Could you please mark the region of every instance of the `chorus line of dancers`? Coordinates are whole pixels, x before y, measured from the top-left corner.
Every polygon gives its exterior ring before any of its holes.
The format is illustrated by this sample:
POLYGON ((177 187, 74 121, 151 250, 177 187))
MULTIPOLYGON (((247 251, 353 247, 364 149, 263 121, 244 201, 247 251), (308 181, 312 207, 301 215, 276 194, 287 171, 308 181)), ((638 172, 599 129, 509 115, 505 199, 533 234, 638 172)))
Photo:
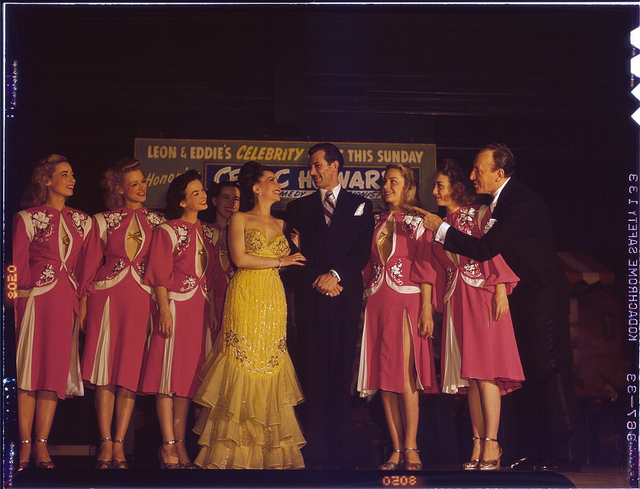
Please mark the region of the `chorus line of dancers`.
MULTIPOLYGON (((106 171, 102 180, 107 210, 92 217, 65 204, 77 185, 71 165, 63 156, 52 154, 38 162, 12 225, 13 262, 18 274, 18 296, 15 301, 19 459, 18 468, 54 468, 47 446, 58 400, 83 395, 85 388, 95 389, 95 409, 99 434, 96 469, 127 469, 124 442, 138 395, 154 395, 162 440, 157 456, 163 469, 219 468, 262 469, 341 468, 349 467, 349 416, 353 359, 359 335, 361 342, 357 390, 363 398, 380 393, 393 450, 379 470, 423 470, 417 443, 420 393, 467 393, 474 445, 464 470, 497 470, 503 453, 498 442, 501 396, 520 388, 525 379, 507 297, 519 286, 519 278, 498 253, 480 261, 451 251, 439 236, 443 224, 426 225, 437 217, 420 208, 413 169, 401 164, 387 165, 381 187, 382 209, 374 215, 372 202, 342 189, 338 176, 344 162, 337 146, 324 142, 309 149, 308 169, 319 191, 289 203, 284 221, 272 216, 272 205, 280 200, 281 186, 271 168, 253 161, 242 166, 237 181, 213 183, 206 191, 197 171, 188 170, 170 182, 163 213, 145 207, 147 184, 140 161, 125 157, 106 171), (287 338, 287 300, 280 274, 285 270, 294 278, 295 323, 299 342, 291 360, 287 338), (441 385, 436 380, 433 346, 434 309, 443 313, 441 385), (199 452, 192 462, 185 443, 188 428, 198 433, 199 452), (202 222, 198 216, 210 206, 215 208, 213 223, 202 222), (186 426, 191 402, 197 407, 195 427, 186 426), (85 334, 83 352, 78 349, 79 334, 85 334)), ((446 210, 445 224, 481 241, 496 224, 490 206, 477 204, 478 182, 502 182, 506 170, 483 166, 488 162, 477 158, 470 179, 454 160, 445 160, 435 175, 433 191, 437 204, 446 210)), ((492 154, 497 149, 487 146, 478 155, 492 154)))

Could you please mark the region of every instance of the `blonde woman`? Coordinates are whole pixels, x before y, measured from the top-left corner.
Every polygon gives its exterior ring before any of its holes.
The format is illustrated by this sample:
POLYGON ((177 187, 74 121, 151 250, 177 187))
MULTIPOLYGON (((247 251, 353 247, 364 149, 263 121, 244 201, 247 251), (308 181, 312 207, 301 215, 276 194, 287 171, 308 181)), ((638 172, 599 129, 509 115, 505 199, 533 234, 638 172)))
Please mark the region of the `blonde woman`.
POLYGON ((401 468, 409 470, 422 470, 422 464, 417 447, 417 434, 419 415, 419 392, 437 392, 437 384, 433 362, 432 341, 433 336, 432 287, 435 281, 435 273, 431 265, 431 232, 424 229, 421 218, 410 207, 417 204, 415 176, 410 168, 401 164, 393 164, 386 167, 381 193, 384 200, 384 212, 378 217, 373 239, 364 295, 364 323, 358 383, 358 389, 363 398, 379 390, 394 451, 386 462, 379 466, 380 470, 395 470, 401 468))
POLYGON ((71 166, 65 157, 53 153, 37 163, 32 174, 31 183, 22 200, 23 210, 14 216, 12 233, 13 261, 18 281, 18 296, 15 303, 17 349, 18 425, 20 439, 19 470, 28 468, 30 455, 34 458, 36 467, 49 469, 55 467, 47 448, 48 437, 52 425, 58 400, 84 394, 78 356, 78 260, 85 239, 91 227, 91 219, 87 214, 68 207, 66 202, 73 194, 76 181, 71 166), (31 438, 35 418, 35 439, 31 438))

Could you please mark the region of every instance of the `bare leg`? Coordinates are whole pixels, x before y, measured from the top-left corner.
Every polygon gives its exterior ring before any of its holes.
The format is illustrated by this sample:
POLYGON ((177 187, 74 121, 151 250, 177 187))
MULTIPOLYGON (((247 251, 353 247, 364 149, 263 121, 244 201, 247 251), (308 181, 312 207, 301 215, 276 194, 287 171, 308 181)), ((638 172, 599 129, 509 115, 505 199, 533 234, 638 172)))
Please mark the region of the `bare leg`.
MULTIPOLYGON (((129 426, 135 404, 136 394, 133 392, 123 387, 119 387, 117 392, 116 399, 115 422, 115 436, 114 440, 124 440, 129 426)), ((126 457, 124 453, 124 444, 121 442, 116 442, 113 446, 113 454, 112 458, 116 462, 126 461, 126 457)))
POLYGON ((21 441, 28 441, 31 443, 21 443, 19 451, 19 463, 24 463, 28 462, 31 454, 31 447, 34 440, 31 439, 34 418, 36 405, 36 392, 18 389, 17 399, 18 407, 18 424, 19 436, 21 441))
MULTIPOLYGON (((501 406, 501 400, 499 388, 497 384, 494 380, 478 380, 485 432, 485 437, 497 440, 499 426, 501 406)), ((499 444, 495 441, 485 441, 484 445, 482 458, 485 460, 495 460, 499 458, 500 452, 499 444)))
POLYGON ((36 440, 47 440, 50 432, 54 417, 58 399, 55 391, 37 391, 35 415, 35 441, 33 450, 37 463, 43 463, 50 462, 51 458, 48 451, 46 442, 39 442, 36 440))
POLYGON ((174 424, 173 420, 174 416, 174 398, 168 395, 158 394, 156 397, 156 406, 157 414, 163 439, 163 444, 159 451, 159 456, 164 464, 176 464, 179 462, 175 445, 174 424), (168 442, 172 442, 170 445, 168 442))
POLYGON ((174 396, 174 409, 173 418, 175 439, 182 441, 176 444, 177 453, 180 464, 190 464, 191 462, 187 453, 186 446, 184 442, 186 435, 186 426, 190 402, 190 398, 174 396))
POLYGON ((470 461, 473 462, 482 460, 482 440, 485 436, 485 429, 478 381, 472 378, 469 382, 469 389, 467 398, 473 434, 473 447, 470 461))
MULTIPOLYGON (((394 464, 399 464, 402 457, 401 452, 403 447, 402 442, 404 435, 404 430, 400 405, 400 397, 398 393, 382 390, 380 392, 384 412, 392 444, 393 451, 387 462, 394 464)), ((381 467, 384 468, 384 463, 381 467)))
MULTIPOLYGON (((418 391, 416 387, 416 371, 415 354, 413 348, 413 338, 407 313, 405 312, 402 329, 402 350, 404 354, 404 383, 402 391, 402 411, 405 429, 404 436, 404 455, 407 460, 407 464, 422 464, 417 449, 418 445, 417 437, 418 435, 418 422, 420 410, 418 391), (414 448, 415 450, 407 450, 407 448, 414 448)), ((408 469, 415 470, 417 466, 408 465, 408 469)))
MULTIPOLYGON (((403 328, 404 375, 404 381, 402 397, 402 410, 405 430, 404 437, 404 448, 412 448, 417 449, 417 434, 419 418, 419 396, 416 386, 415 353, 414 355, 413 341, 408 317, 405 313, 403 328)), ((408 464, 420 464, 421 462, 417 450, 405 450, 405 456, 408 464)))
MULTIPOLYGON (((98 425, 100 440, 100 444, 97 456, 98 464, 110 464, 112 457, 113 446, 112 441, 111 429, 114 410, 115 396, 115 385, 96 386, 94 402, 98 425)), ((101 468, 109 468, 105 466, 101 468)))

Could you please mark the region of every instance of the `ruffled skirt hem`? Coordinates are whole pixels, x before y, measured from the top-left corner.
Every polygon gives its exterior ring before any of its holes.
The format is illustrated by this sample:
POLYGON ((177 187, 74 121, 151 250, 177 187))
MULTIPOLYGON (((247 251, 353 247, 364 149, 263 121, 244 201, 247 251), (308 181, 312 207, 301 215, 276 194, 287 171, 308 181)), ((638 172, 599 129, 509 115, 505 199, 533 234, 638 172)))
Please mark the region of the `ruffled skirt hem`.
POLYGON ((287 354, 280 371, 268 377, 255 377, 241 370, 227 359, 222 351, 215 356, 211 355, 205 365, 203 382, 193 401, 204 406, 195 424, 194 431, 201 436, 197 442, 202 446, 200 451, 194 463, 202 468, 221 469, 300 469, 305 467, 300 449, 306 444, 293 408, 302 401, 303 397, 290 359, 287 354))

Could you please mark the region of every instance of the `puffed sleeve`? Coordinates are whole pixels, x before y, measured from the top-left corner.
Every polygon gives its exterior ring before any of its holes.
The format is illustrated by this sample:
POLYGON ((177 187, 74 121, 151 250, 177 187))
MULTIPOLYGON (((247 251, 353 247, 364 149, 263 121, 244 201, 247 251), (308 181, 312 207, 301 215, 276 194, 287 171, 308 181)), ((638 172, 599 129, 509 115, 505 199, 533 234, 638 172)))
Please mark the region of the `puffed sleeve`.
POLYGON ((18 288, 24 290, 29 289, 31 284, 30 275, 29 253, 30 245, 30 241, 24 219, 21 213, 17 213, 13 218, 12 231, 13 264, 16 268, 18 288))
POLYGON ((171 230, 161 225, 154 230, 150 247, 148 265, 145 273, 144 284, 151 286, 162 286, 168 289, 172 288, 174 279, 173 272, 173 244, 170 234, 171 230))
MULTIPOLYGON (((485 278, 485 287, 491 290, 498 284, 503 283, 506 285, 506 290, 507 294, 511 294, 519 279, 506 263, 500 254, 481 263, 483 274, 485 278)), ((485 235, 492 227, 491 213, 487 208, 486 212, 482 213, 479 225, 485 235)))
POLYGON ((506 263, 500 254, 491 259, 481 263, 481 267, 483 268, 483 273, 485 277, 485 288, 492 290, 497 284, 504 283, 506 286, 506 290, 507 294, 510 294, 516 286, 519 279, 506 263))
POLYGON ((417 239, 416 246, 416 250, 411 269, 411 280, 416 283, 427 283, 436 284, 436 271, 433 265, 431 256, 432 254, 432 232, 429 230, 425 230, 417 239))
POLYGON ((103 262, 106 246, 100 235, 100 228, 94 216, 91 229, 84 243, 84 249, 78 264, 81 279, 80 296, 86 296, 95 292, 93 284, 94 278, 96 273, 99 269, 103 262))

